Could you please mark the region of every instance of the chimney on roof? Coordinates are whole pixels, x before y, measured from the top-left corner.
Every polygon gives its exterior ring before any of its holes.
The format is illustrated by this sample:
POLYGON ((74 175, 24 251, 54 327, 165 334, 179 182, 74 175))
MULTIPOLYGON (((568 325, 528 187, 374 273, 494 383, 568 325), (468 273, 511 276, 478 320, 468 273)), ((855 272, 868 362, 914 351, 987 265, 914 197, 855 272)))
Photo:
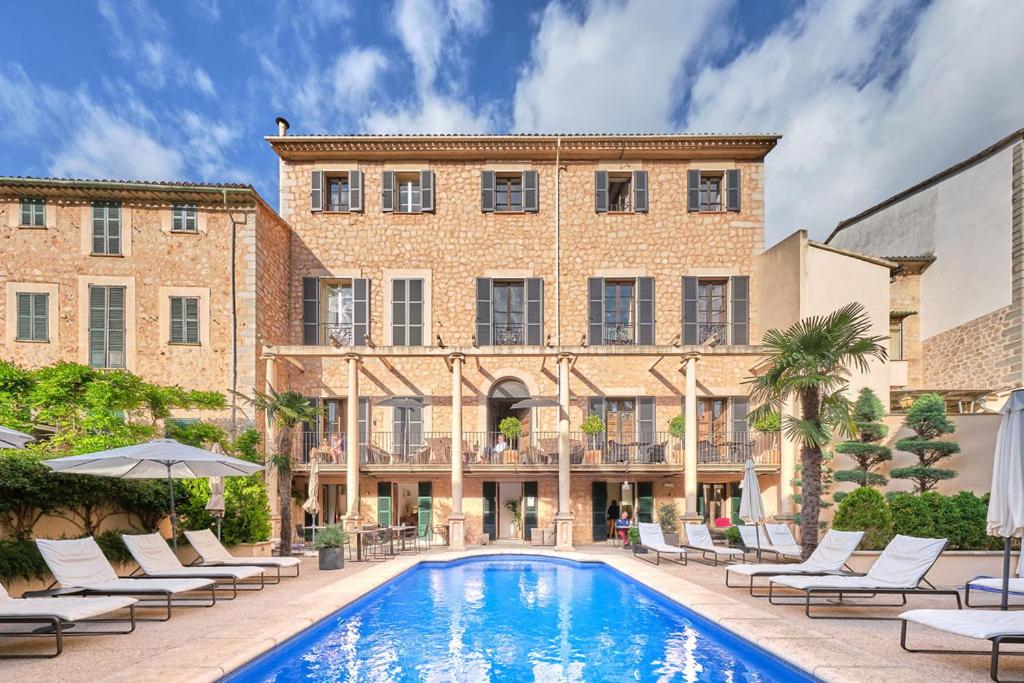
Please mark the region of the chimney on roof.
POLYGON ((288 121, 283 117, 276 117, 276 122, 278 126, 278 132, 279 136, 285 136, 290 126, 288 121))

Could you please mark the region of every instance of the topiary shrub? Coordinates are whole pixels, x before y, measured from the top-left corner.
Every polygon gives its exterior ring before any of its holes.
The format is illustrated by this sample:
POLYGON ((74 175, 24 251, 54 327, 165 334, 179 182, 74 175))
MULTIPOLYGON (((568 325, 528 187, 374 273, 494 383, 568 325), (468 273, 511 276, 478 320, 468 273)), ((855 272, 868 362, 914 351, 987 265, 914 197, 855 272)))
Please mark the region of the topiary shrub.
POLYGON ((676 438, 683 438, 685 435, 685 430, 686 424, 684 415, 680 414, 673 417, 669 422, 668 429, 670 435, 676 438))
POLYGON ((861 487, 847 494, 839 505, 832 527, 837 530, 848 531, 864 531, 864 537, 860 547, 869 550, 880 550, 891 540, 893 533, 893 515, 884 497, 875 488, 861 487))
POLYGON ((518 417, 508 416, 501 420, 498 427, 499 432, 509 441, 515 441, 520 436, 522 428, 522 424, 518 417))
POLYGON ((836 481, 856 483, 860 486, 884 486, 887 482, 886 478, 872 469, 892 459, 891 449, 878 443, 888 434, 888 427, 881 421, 885 414, 885 408, 878 396, 869 388, 864 387, 861 391, 855 404, 852 416, 857 429, 858 439, 840 442, 835 447, 836 452, 847 455, 857 463, 856 468, 834 472, 836 481))
POLYGON ((955 425, 948 419, 943 398, 937 394, 924 394, 917 398, 908 411, 904 424, 915 432, 916 436, 899 439, 895 445, 898 450, 915 454, 918 458, 918 465, 893 469, 890 473, 893 478, 912 480, 915 484, 915 491, 919 493, 930 491, 941 481, 952 479, 958 475, 956 471, 934 467, 936 463, 961 451, 958 443, 936 440, 941 436, 954 433, 955 425))

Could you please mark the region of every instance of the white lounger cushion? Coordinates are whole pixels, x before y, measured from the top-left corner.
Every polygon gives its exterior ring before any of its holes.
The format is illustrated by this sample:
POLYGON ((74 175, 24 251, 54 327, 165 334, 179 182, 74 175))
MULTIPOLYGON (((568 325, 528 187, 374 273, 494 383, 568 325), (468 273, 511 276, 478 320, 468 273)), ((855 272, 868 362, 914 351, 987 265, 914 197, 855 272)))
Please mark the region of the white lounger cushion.
MULTIPOLYGON (((974 587, 992 589, 1002 591, 1002 577, 995 577, 993 578, 980 578, 970 581, 970 586, 974 587)), ((1024 593, 1024 579, 1018 578, 1010 578, 1008 584, 1008 590, 1012 592, 1024 593)))
POLYGON ((763 575, 774 571, 780 575, 816 574, 842 571, 843 567, 859 544, 863 536, 862 531, 845 531, 829 530, 807 561, 795 564, 771 564, 731 565, 725 570, 745 575, 763 575))
POLYGON ((687 538, 687 544, 700 550, 725 555, 737 555, 741 556, 745 554, 743 550, 736 548, 731 548, 714 545, 709 531, 705 525, 701 524, 685 524, 684 526, 687 538))
POLYGON ((780 546, 773 544, 765 530, 752 525, 737 525, 744 546, 751 550, 759 549, 766 552, 775 553, 786 556, 792 556, 799 557, 801 554, 801 549, 797 546, 780 546))
POLYGON ((656 523, 638 523, 641 545, 657 551, 669 553, 685 553, 687 549, 677 546, 672 546, 666 543, 664 537, 663 532, 660 525, 656 523))
POLYGON ((781 548, 800 548, 788 525, 784 524, 765 524, 765 528, 772 545, 781 548))
POLYGON ((946 543, 945 539, 920 538, 898 535, 891 541, 872 566, 866 576, 860 577, 838 576, 812 577, 783 577, 772 581, 795 589, 818 588, 901 588, 910 589, 915 588, 934 563, 946 543))
POLYGON ((264 573, 264 569, 252 566, 242 566, 230 568, 204 567, 186 567, 182 565, 159 533, 141 535, 123 535, 124 542, 134 558, 147 576, 174 576, 191 575, 243 579, 258 576, 264 573))
POLYGON ((966 637, 981 639, 987 639, 999 636, 1024 634, 1024 613, 1017 611, 999 611, 944 609, 917 609, 901 613, 900 618, 939 630, 966 637))
POLYGON ((67 621, 76 621, 93 618, 128 607, 139 601, 128 597, 63 597, 57 598, 47 597, 43 598, 0 599, 0 619, 7 617, 51 616, 67 621))
POLYGON ((301 559, 294 557, 258 557, 248 558, 232 556, 217 539, 210 529, 191 531, 187 530, 184 532, 189 542, 205 563, 211 564, 264 566, 291 567, 301 564, 301 559))
POLYGON ((36 539, 36 544, 48 567, 59 584, 66 588, 80 588, 100 592, 133 594, 141 592, 164 591, 171 593, 189 592, 207 587, 213 582, 205 579, 162 579, 158 580, 126 578, 119 579, 93 538, 89 537, 83 539, 63 540, 36 539))

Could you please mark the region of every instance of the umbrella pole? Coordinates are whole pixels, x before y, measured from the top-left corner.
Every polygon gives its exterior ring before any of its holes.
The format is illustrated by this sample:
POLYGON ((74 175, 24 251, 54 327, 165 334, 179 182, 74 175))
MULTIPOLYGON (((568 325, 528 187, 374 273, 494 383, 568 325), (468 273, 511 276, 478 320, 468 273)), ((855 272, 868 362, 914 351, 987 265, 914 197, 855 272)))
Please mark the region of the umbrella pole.
POLYGON ((218 541, 221 541, 221 532, 222 518, 219 516, 217 516, 217 535, 218 541))
POLYGON ((1002 586, 1001 605, 1000 609, 1004 611, 1008 610, 1009 577, 1010 573, 1011 551, 1011 538, 1007 536, 1004 540, 1003 575, 1002 576, 1002 586))
POLYGON ((173 548, 176 554, 177 548, 177 518, 175 510, 174 495, 173 480, 171 474, 171 465, 167 464, 167 474, 168 488, 170 507, 170 515, 172 526, 172 542, 173 548))

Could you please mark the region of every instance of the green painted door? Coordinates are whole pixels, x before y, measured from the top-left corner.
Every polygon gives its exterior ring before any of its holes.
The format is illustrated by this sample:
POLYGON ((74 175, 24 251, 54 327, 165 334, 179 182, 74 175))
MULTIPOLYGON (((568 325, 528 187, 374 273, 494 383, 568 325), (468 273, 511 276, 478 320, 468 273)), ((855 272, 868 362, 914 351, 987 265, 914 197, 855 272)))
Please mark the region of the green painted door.
POLYGON ((483 482, 483 494, 482 507, 483 513, 482 518, 483 528, 483 532, 488 534, 493 541, 497 536, 497 482, 483 482))
POLYGON ((523 483, 523 522, 524 540, 529 541, 531 538, 531 530, 537 527, 538 523, 538 483, 535 481, 528 481, 523 483))
POLYGON ((428 481, 418 483, 418 534, 421 538, 429 535, 430 531, 432 515, 432 483, 428 481))
POLYGON ((592 540, 596 542, 606 540, 607 536, 607 483, 602 481, 594 481, 592 485, 592 540))
POLYGON ((653 495, 653 482, 637 482, 637 522, 652 523, 654 506, 653 495))
POLYGON ((742 523, 739 514, 742 489, 740 484, 734 483, 730 485, 731 517, 731 521, 735 524, 742 523))
POLYGON ((388 526, 392 524, 392 482, 378 482, 377 489, 378 504, 377 519, 379 525, 388 526))

